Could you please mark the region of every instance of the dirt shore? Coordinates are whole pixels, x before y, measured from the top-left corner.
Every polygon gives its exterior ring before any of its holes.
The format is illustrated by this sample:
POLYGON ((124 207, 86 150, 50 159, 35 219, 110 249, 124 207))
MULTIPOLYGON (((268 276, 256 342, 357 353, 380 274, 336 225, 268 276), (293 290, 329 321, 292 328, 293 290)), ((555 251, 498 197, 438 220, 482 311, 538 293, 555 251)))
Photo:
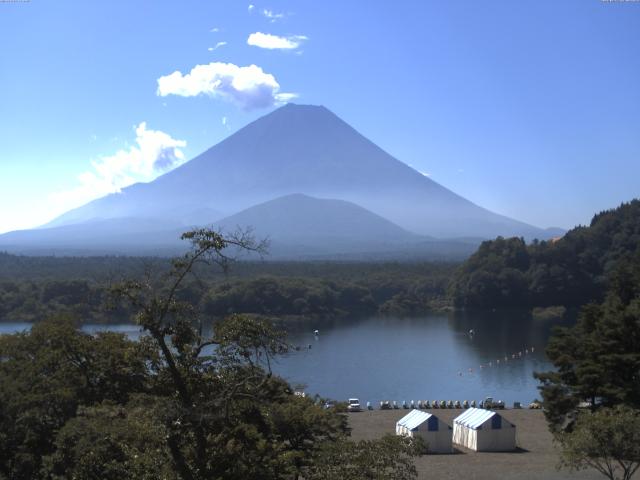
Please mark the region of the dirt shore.
MULTIPOLYGON (((558 455, 541 410, 505 410, 500 413, 517 428, 517 451, 506 453, 478 453, 463 449, 457 449, 455 454, 439 455, 425 455, 415 460, 420 479, 446 480, 451 479, 480 480, 507 479, 520 480, 547 479, 551 480, 604 479, 602 475, 594 470, 571 473, 566 470, 557 470, 558 455)), ((379 410, 348 413, 353 440, 378 438, 388 433, 395 434, 395 423, 409 411, 408 410, 379 410)), ((450 425, 455 417, 462 413, 462 410, 446 410, 428 410, 450 425)), ((640 478, 638 474, 633 478, 640 478)))

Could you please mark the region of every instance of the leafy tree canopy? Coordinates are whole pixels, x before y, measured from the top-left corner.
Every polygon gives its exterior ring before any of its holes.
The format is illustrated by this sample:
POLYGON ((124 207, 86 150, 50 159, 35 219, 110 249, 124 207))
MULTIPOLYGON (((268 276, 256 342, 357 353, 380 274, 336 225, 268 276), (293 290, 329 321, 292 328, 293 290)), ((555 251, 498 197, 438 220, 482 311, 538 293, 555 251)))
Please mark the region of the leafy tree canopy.
POLYGON ((559 435, 558 437, 563 449, 561 460, 561 465, 573 470, 580 470, 588 468, 593 468, 611 480, 630 480, 640 466, 640 411, 620 406, 613 409, 604 408, 594 413, 585 412, 580 415, 572 432, 559 435))
POLYGON ((264 319, 233 314, 213 325, 213 334, 203 335, 203 318, 188 295, 181 295, 181 287, 197 265, 216 264, 226 266, 228 247, 255 250, 262 248, 247 236, 225 237, 210 230, 199 230, 183 235, 193 247, 158 278, 149 276, 140 280, 122 282, 113 288, 114 297, 129 304, 136 312, 137 321, 146 334, 136 343, 117 333, 103 333, 93 336, 81 333, 70 318, 57 318, 41 322, 27 332, 0 337, 0 479, 13 480, 64 479, 172 479, 176 480, 338 478, 321 476, 329 462, 340 461, 339 468, 348 468, 350 478, 416 478, 411 458, 417 454, 413 443, 394 437, 357 445, 349 441, 346 417, 334 409, 323 409, 322 402, 295 396, 287 383, 270 371, 272 357, 288 352, 286 336, 264 319))
POLYGON ((555 371, 537 374, 542 383, 541 390, 545 405, 545 413, 554 429, 569 425, 580 402, 589 402, 593 410, 600 406, 612 407, 618 404, 640 409, 640 253, 620 264, 612 275, 611 288, 605 301, 601 305, 592 304, 583 308, 578 322, 574 327, 556 329, 548 344, 547 354, 556 367, 555 371))
POLYGON ((470 257, 456 272, 448 290, 455 306, 485 308, 520 306, 541 307, 559 305, 578 307, 593 301, 601 302, 609 285, 610 277, 623 260, 636 252, 640 243, 640 200, 634 200, 615 209, 595 215, 588 227, 576 227, 559 239, 541 242, 535 241, 527 246, 522 239, 515 238, 507 239, 501 238, 483 243, 475 254, 470 257))

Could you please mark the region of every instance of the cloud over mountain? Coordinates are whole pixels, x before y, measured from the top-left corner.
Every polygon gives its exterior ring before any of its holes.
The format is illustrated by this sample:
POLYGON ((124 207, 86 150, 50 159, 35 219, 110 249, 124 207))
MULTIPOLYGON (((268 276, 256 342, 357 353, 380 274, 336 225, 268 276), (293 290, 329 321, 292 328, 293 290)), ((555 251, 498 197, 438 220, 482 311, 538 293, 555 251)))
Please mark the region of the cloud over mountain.
POLYGON ((118 192, 122 189, 136 182, 153 180, 160 174, 168 171, 183 163, 185 159, 182 149, 187 145, 186 141, 174 139, 167 133, 157 130, 148 129, 146 122, 141 122, 135 129, 136 137, 134 145, 126 149, 122 149, 111 155, 101 157, 91 162, 93 168, 78 175, 79 185, 69 190, 53 193, 51 200, 55 203, 60 204, 63 210, 77 206, 93 199, 112 193, 118 192))
POLYGON ((188 73, 182 74, 179 70, 158 79, 157 95, 161 96, 174 95, 189 97, 204 95, 231 101, 243 109, 249 110, 269 107, 296 97, 291 93, 280 93, 280 86, 273 75, 265 72, 259 66, 253 65, 241 67, 231 63, 213 62, 205 65, 197 65, 188 73))

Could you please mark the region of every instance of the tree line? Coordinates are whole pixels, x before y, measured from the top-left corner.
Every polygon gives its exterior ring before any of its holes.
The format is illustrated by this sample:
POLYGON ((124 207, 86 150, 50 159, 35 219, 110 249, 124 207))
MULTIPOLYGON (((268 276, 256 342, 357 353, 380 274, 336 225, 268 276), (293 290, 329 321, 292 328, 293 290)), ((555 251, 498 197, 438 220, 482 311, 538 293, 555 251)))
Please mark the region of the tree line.
MULTIPOLYGON (((447 287, 451 273, 455 267, 451 264, 421 264, 404 267, 400 264, 324 264, 306 266, 302 264, 274 264, 275 274, 268 275, 262 272, 270 265, 236 263, 230 275, 212 274, 198 268, 198 275, 182 283, 177 293, 181 299, 188 300, 206 314, 220 318, 232 313, 249 313, 285 317, 313 317, 337 318, 348 316, 379 314, 410 315, 421 314, 447 305, 447 287)), ((99 281, 82 278, 83 271, 79 268, 71 279, 39 277, 32 272, 32 278, 18 280, 5 278, 0 281, 0 321, 35 322, 52 315, 65 314, 81 318, 86 323, 117 323, 129 320, 135 312, 126 305, 115 306, 110 303, 110 285, 130 272, 136 272, 131 276, 143 277, 150 272, 140 266, 134 267, 131 259, 122 259, 125 273, 112 280, 103 278, 99 281)), ((158 260, 154 272, 158 274, 168 271, 168 260, 158 260)), ((77 263, 77 259, 55 259, 62 265, 77 263)), ((113 258, 108 263, 115 268, 120 260, 113 258)), ((38 266, 43 259, 27 259, 38 266)), ((70 274, 72 268, 67 267, 61 270, 70 274)))
POLYGON ((458 307, 472 308, 521 307, 542 307, 558 305, 577 308, 590 302, 602 302, 609 287, 611 275, 619 264, 626 262, 630 256, 634 255, 640 244, 640 200, 634 200, 615 209, 596 214, 589 225, 575 228, 559 239, 526 244, 522 238, 499 238, 495 240, 483 242, 479 248, 454 274, 449 287, 449 295, 453 304, 458 307))

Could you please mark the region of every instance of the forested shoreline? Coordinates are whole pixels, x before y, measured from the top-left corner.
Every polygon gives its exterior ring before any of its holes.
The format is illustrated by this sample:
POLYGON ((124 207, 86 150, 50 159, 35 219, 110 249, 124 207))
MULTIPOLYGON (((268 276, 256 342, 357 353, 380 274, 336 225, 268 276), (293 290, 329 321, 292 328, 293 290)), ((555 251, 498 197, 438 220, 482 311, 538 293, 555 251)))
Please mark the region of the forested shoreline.
MULTIPOLYGON (((519 238, 500 238, 482 243, 477 252, 462 264, 438 262, 235 262, 226 273, 218 269, 195 267, 194 278, 182 285, 178 295, 209 316, 220 318, 233 313, 248 313, 283 318, 336 318, 379 314, 400 315, 417 315, 454 308, 472 309, 561 307, 576 308, 589 303, 602 301, 616 267, 632 258, 640 248, 640 201, 634 200, 617 208, 595 215, 590 225, 577 227, 558 240, 528 243, 519 238)), ((0 253, 0 321, 36 322, 55 314, 69 314, 86 323, 119 323, 130 320, 133 312, 125 306, 110 301, 110 285, 128 278, 143 278, 167 272, 171 267, 170 259, 139 257, 31 257, 0 253)))
MULTIPOLYGON (((285 262, 237 262, 226 275, 212 268, 197 268, 197 275, 182 285, 178 293, 181 299, 192 303, 209 316, 221 318, 232 313, 250 313, 283 318, 310 317, 336 318, 377 314, 415 315, 447 307, 447 287, 452 273, 458 265, 449 263, 349 263, 329 262, 307 263, 285 262)), ((85 258, 23 257, 0 253, 0 321, 37 322, 51 315, 68 314, 86 323, 120 323, 131 318, 134 312, 125 305, 111 302, 110 285, 128 278, 142 278, 167 271, 171 264, 166 259, 125 257, 91 257, 85 258)))
POLYGON ((640 200, 634 200, 615 209, 602 212, 594 216, 589 226, 579 226, 569 231, 560 239, 527 244, 520 238, 498 238, 492 241, 483 242, 479 248, 454 274, 449 289, 449 298, 457 308, 544 307, 554 306, 577 307, 593 302, 602 302, 611 282, 611 277, 619 265, 629 262, 640 250, 640 200))

